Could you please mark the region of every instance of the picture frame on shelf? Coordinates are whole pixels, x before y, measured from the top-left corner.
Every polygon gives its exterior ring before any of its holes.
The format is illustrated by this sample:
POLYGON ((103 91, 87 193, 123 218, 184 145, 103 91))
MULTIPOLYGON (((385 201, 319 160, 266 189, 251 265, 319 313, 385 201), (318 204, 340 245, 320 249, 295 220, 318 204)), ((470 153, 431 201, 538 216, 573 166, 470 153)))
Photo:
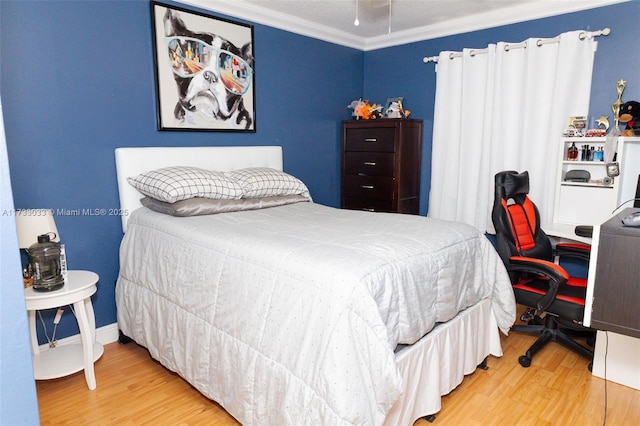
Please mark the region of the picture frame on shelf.
POLYGON ((385 104, 383 111, 383 118, 403 118, 402 107, 403 97, 395 97, 393 98, 388 98, 385 104), (397 111, 394 111, 393 106, 394 104, 398 104, 401 109, 397 111))
POLYGON ((153 47, 154 51, 158 130, 255 132, 255 87, 254 30, 252 25, 233 21, 174 6, 152 1, 151 8, 153 47))
POLYGON ((582 136, 586 133, 588 121, 588 116, 571 116, 569 119, 569 129, 575 129, 576 136, 582 136))

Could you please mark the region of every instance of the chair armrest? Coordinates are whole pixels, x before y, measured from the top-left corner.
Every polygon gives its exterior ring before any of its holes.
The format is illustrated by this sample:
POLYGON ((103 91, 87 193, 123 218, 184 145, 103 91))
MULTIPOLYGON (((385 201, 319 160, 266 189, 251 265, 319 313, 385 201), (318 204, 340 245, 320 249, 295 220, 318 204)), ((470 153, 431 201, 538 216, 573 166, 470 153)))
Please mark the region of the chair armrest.
POLYGON ((576 226, 574 231, 577 236, 579 236, 587 238, 592 238, 593 230, 593 226, 591 225, 580 225, 576 226))
POLYGON ((566 284, 569 278, 569 274, 559 265, 552 262, 534 258, 521 256, 512 256, 509 260, 509 266, 506 268, 511 271, 519 271, 526 272, 547 278, 549 281, 549 289, 545 295, 540 298, 537 303, 537 309, 544 312, 551 304, 555 300, 559 287, 566 284))
POLYGON ((555 247, 555 254, 561 258, 565 256, 575 258, 581 259, 587 261, 590 259, 591 246, 589 245, 578 243, 558 243, 555 247))

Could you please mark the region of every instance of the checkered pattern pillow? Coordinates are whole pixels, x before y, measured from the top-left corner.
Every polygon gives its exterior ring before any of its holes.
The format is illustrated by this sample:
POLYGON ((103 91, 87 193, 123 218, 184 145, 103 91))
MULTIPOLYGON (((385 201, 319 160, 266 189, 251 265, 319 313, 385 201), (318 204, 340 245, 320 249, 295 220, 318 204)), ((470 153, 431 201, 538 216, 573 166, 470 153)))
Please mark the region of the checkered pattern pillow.
POLYGON ((143 194, 158 200, 170 203, 195 197, 215 199, 238 199, 242 197, 242 189, 240 185, 222 172, 210 171, 194 167, 180 166, 173 166, 155 170, 132 177, 127 178, 128 182, 143 194))
POLYGON ((237 181, 243 189, 243 198, 251 198, 277 196, 299 194, 308 194, 309 192, 305 184, 295 177, 276 169, 256 167, 235 170, 227 174, 237 181))

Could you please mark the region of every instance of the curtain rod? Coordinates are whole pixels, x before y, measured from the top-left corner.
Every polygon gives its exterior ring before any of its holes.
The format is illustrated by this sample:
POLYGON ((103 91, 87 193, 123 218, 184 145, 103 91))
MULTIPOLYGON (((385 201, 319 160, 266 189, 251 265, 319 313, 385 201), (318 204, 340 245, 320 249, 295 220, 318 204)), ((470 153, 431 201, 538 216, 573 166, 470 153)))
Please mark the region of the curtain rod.
MULTIPOLYGON (((610 34, 611 30, 608 27, 601 30, 590 32, 584 31, 579 34, 580 41, 588 37, 606 36, 610 34)), ((536 44, 539 46, 559 42, 559 36, 551 39, 539 39, 536 44)), ((505 51, 526 47, 526 42, 519 43, 510 43, 505 46, 505 51)), ((429 57, 424 57, 422 62, 427 63, 431 62, 438 63, 438 56, 433 56, 429 57)), ((473 56, 477 54, 482 54, 487 53, 488 49, 484 48, 485 49, 475 49, 471 50, 470 55, 473 56)), ((449 57, 452 59, 462 56, 462 52, 452 52, 449 57)))

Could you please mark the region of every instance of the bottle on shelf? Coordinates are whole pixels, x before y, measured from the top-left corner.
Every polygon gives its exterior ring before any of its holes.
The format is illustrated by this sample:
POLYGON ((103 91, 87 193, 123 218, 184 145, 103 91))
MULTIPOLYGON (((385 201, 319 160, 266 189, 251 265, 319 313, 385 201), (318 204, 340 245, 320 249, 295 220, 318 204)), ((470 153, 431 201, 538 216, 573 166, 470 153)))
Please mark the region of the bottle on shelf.
POLYGON ((567 156, 567 160, 571 160, 574 161, 578 159, 578 149, 575 145, 575 142, 573 142, 571 146, 568 149, 567 156))
POLYGON ((594 161, 604 161, 604 154, 603 147, 599 147, 597 151, 594 154, 594 161))

